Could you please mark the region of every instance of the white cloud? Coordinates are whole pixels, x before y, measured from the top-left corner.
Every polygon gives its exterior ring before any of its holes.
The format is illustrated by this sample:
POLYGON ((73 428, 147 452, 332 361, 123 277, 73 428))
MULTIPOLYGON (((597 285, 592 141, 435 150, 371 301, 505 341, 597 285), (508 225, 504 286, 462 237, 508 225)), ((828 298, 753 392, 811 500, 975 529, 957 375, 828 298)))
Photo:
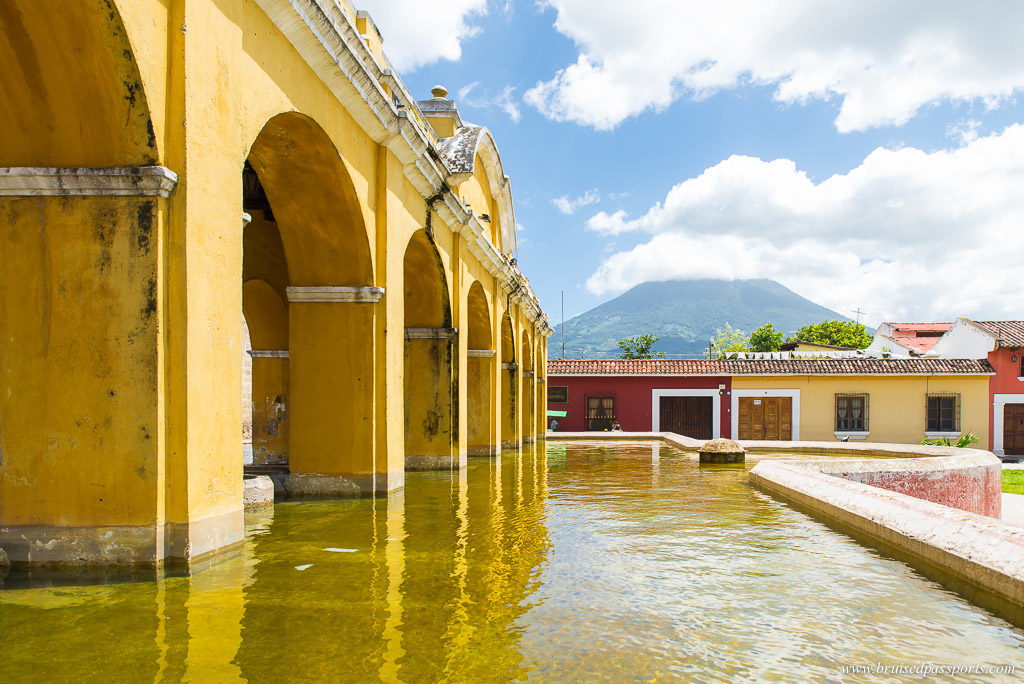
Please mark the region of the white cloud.
POLYGON ((461 42, 479 33, 479 27, 472 25, 473 18, 485 14, 487 10, 486 0, 417 0, 413 2, 406 0, 360 0, 357 8, 367 10, 382 34, 385 53, 396 69, 409 71, 442 59, 456 61, 461 59, 461 42))
POLYGON ((814 99, 841 101, 836 127, 844 132, 905 123, 923 106, 944 100, 967 101, 979 99, 992 108, 1024 86, 1024 40, 1020 40, 1020 26, 1024 25, 1024 2, 986 0, 967 3, 955 0, 846 0, 823 3, 817 0, 707 2, 693 1, 634 0, 626 6, 614 0, 543 0, 557 11, 556 29, 573 40, 579 49, 578 60, 528 91, 524 98, 548 117, 606 129, 648 109, 661 110, 683 95, 699 98, 748 83, 775 86, 775 99, 788 105, 814 99))
POLYGON ((516 88, 510 85, 506 85, 499 94, 493 95, 486 93, 479 93, 478 87, 481 82, 475 81, 464 86, 458 90, 456 101, 458 105, 486 109, 497 108, 505 112, 514 123, 519 123, 521 115, 517 101, 512 98, 516 88))
POLYGON ((596 188, 587 191, 582 195, 574 198, 570 198, 565 194, 550 201, 562 214, 571 215, 575 213, 579 208, 596 203, 602 198, 596 188))
POLYGON ((957 148, 928 153, 914 148, 876 149, 855 169, 815 184, 788 159, 767 161, 736 155, 673 187, 665 198, 636 219, 620 212, 595 214, 587 221, 588 228, 606 235, 638 234, 650 236, 646 242, 606 258, 586 284, 596 294, 622 291, 642 281, 677 278, 774 278, 802 295, 845 314, 858 306, 868 312, 868 321, 947 319, 956 315, 1021 318, 1024 312, 1019 283, 1024 282, 1024 200, 1024 125, 1014 125, 997 134, 974 139, 957 148))

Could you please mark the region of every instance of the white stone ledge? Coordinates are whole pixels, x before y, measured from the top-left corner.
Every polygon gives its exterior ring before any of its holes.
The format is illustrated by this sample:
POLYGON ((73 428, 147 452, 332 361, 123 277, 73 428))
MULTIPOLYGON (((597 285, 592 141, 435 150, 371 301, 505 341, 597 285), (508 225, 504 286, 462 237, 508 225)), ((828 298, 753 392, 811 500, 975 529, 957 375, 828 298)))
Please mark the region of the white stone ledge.
POLYGON ((383 287, 369 286, 289 286, 286 291, 289 302, 298 303, 324 303, 341 302, 374 303, 379 302, 385 291, 383 287))
POLYGON ((502 362, 501 366, 503 370, 516 370, 519 368, 519 364, 515 362, 502 362))
POLYGON ((12 197, 57 196, 93 196, 168 197, 177 184, 178 178, 177 174, 163 166, 144 166, 138 167, 82 168, 28 167, 12 167, 0 168, 0 196, 12 197))
POLYGON ((289 350, 257 350, 248 350, 247 352, 251 358, 289 358, 289 350))
POLYGON ((454 339, 457 335, 457 329, 441 327, 437 328, 427 328, 407 327, 404 332, 406 340, 423 339, 454 339))
POLYGON ((496 354, 496 350, 492 349, 469 349, 467 352, 467 356, 470 358, 493 358, 496 354))

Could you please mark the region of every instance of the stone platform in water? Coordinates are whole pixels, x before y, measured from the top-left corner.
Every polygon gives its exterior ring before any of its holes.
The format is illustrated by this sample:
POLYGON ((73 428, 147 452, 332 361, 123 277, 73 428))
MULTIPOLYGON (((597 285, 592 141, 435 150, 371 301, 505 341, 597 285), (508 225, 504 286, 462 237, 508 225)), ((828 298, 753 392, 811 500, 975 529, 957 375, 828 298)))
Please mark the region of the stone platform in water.
POLYGON ((707 442, 698 448, 699 460, 702 463, 743 463, 745 460, 746 449, 736 441, 728 439, 718 438, 707 442))

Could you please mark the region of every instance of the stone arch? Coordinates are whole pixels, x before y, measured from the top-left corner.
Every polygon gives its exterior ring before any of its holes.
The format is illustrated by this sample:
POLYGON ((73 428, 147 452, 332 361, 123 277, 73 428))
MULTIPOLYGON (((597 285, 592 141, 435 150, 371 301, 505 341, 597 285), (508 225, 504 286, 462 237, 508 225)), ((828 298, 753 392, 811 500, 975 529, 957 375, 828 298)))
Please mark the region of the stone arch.
POLYGON ((494 244, 503 254, 512 254, 517 248, 514 209, 512 201, 510 183, 504 173, 500 155, 492 135, 486 127, 478 137, 477 154, 481 162, 488 181, 488 187, 497 218, 492 215, 492 223, 494 244))
POLYGON ((519 425, 517 405, 518 397, 518 365, 516 361, 515 338, 511 318, 506 311, 502 319, 501 326, 501 403, 500 407, 501 423, 502 448, 516 448, 519 444, 519 425))
POLYGON ((447 275, 439 253, 430 235, 425 230, 417 230, 406 246, 403 264, 405 340, 404 352, 405 462, 407 470, 447 469, 456 466, 458 432, 456 403, 458 394, 456 366, 454 359, 458 332, 453 328, 447 275))
MULTIPOLYGON (((169 475, 167 488, 161 478, 171 450, 160 437, 166 421, 161 394, 165 389, 161 351, 165 267, 159 245, 170 176, 147 176, 168 181, 157 191, 133 168, 160 163, 146 91, 124 23, 113 3, 3 0, 0 13, 0 167, 33 167, 32 190, 7 182, 11 196, 0 197, 0 253, 6 257, 0 272, 0 355, 4 388, 0 395, 3 450, 0 472, 0 529, 45 530, 50 548, 78 559, 70 534, 52 529, 85 530, 121 524, 152 531, 149 539, 126 536, 118 552, 122 563, 162 559, 165 550, 151 542, 153 529, 162 541, 165 521, 181 521, 181 481, 169 475), (121 195, 97 195, 82 188, 95 185, 117 188, 121 195), (81 185, 76 182, 78 168, 93 168, 81 185), (102 504, 93 494, 103 490, 102 504)), ((23 543, 26 557, 11 553, 11 560, 29 560, 31 543, 23 543)), ((181 539, 168 532, 167 549, 181 539)))
POLYGON ((0 166, 89 167, 94 168, 156 164, 159 156, 143 82, 122 18, 112 2, 49 3, 36 0, 6 0, 0 4, 0 94, 0 166))
POLYGON ((467 420, 467 442, 469 455, 492 455, 495 451, 493 445, 493 396, 495 352, 492 337, 490 308, 485 291, 479 281, 474 281, 470 287, 467 296, 468 346, 467 373, 467 420))
POLYGON ((535 395, 534 388, 535 382, 534 353, 530 333, 524 329, 521 334, 521 351, 520 358, 522 382, 523 386, 522 393, 522 421, 521 434, 523 442, 532 441, 534 433, 535 413, 535 395))
POLYGON ((248 334, 247 360, 243 358, 243 396, 247 396, 248 402, 243 407, 243 419, 247 418, 250 426, 251 458, 247 456, 246 461, 258 464, 287 462, 289 451, 288 393, 289 389, 288 337, 289 327, 287 302, 276 287, 264 280, 250 279, 243 283, 243 324, 248 334))
POLYGON ((279 230, 287 259, 290 284, 294 286, 368 286, 373 284, 373 268, 368 236, 359 198, 348 171, 331 139, 314 120, 301 113, 287 112, 272 117, 264 126, 250 148, 248 163, 255 173, 279 230))
MULTIPOLYGON (((259 279, 266 286, 243 288, 243 309, 251 331, 264 316, 278 316, 281 307, 269 304, 273 290, 287 310, 287 336, 273 342, 285 346, 259 350, 260 342, 253 338, 253 349, 267 354, 253 359, 253 387, 260 386, 258 367, 266 370, 267 388, 267 439, 281 446, 286 437, 290 485, 300 492, 312 475, 321 494, 356 494, 369 491, 374 487, 374 319, 381 292, 373 287, 373 264, 361 201, 346 167, 333 142, 316 121, 300 112, 286 112, 270 117, 252 143, 243 167, 243 208, 251 221, 244 229, 243 277, 259 279)), ((254 409, 254 455, 258 457, 256 432, 262 421, 254 409)))

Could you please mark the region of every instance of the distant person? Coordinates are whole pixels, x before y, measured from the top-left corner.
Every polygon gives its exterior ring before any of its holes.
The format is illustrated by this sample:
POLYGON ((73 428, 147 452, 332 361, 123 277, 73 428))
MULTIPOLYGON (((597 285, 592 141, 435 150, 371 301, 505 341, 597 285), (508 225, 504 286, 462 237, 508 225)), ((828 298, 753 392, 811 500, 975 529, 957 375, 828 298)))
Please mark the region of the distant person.
POLYGON ((622 430, 621 426, 617 420, 614 420, 612 424, 611 431, 622 431, 622 430))
POLYGON ((557 420, 553 418, 550 423, 549 428, 549 430, 553 432, 558 430, 557 429, 558 425, 558 421, 557 420))

